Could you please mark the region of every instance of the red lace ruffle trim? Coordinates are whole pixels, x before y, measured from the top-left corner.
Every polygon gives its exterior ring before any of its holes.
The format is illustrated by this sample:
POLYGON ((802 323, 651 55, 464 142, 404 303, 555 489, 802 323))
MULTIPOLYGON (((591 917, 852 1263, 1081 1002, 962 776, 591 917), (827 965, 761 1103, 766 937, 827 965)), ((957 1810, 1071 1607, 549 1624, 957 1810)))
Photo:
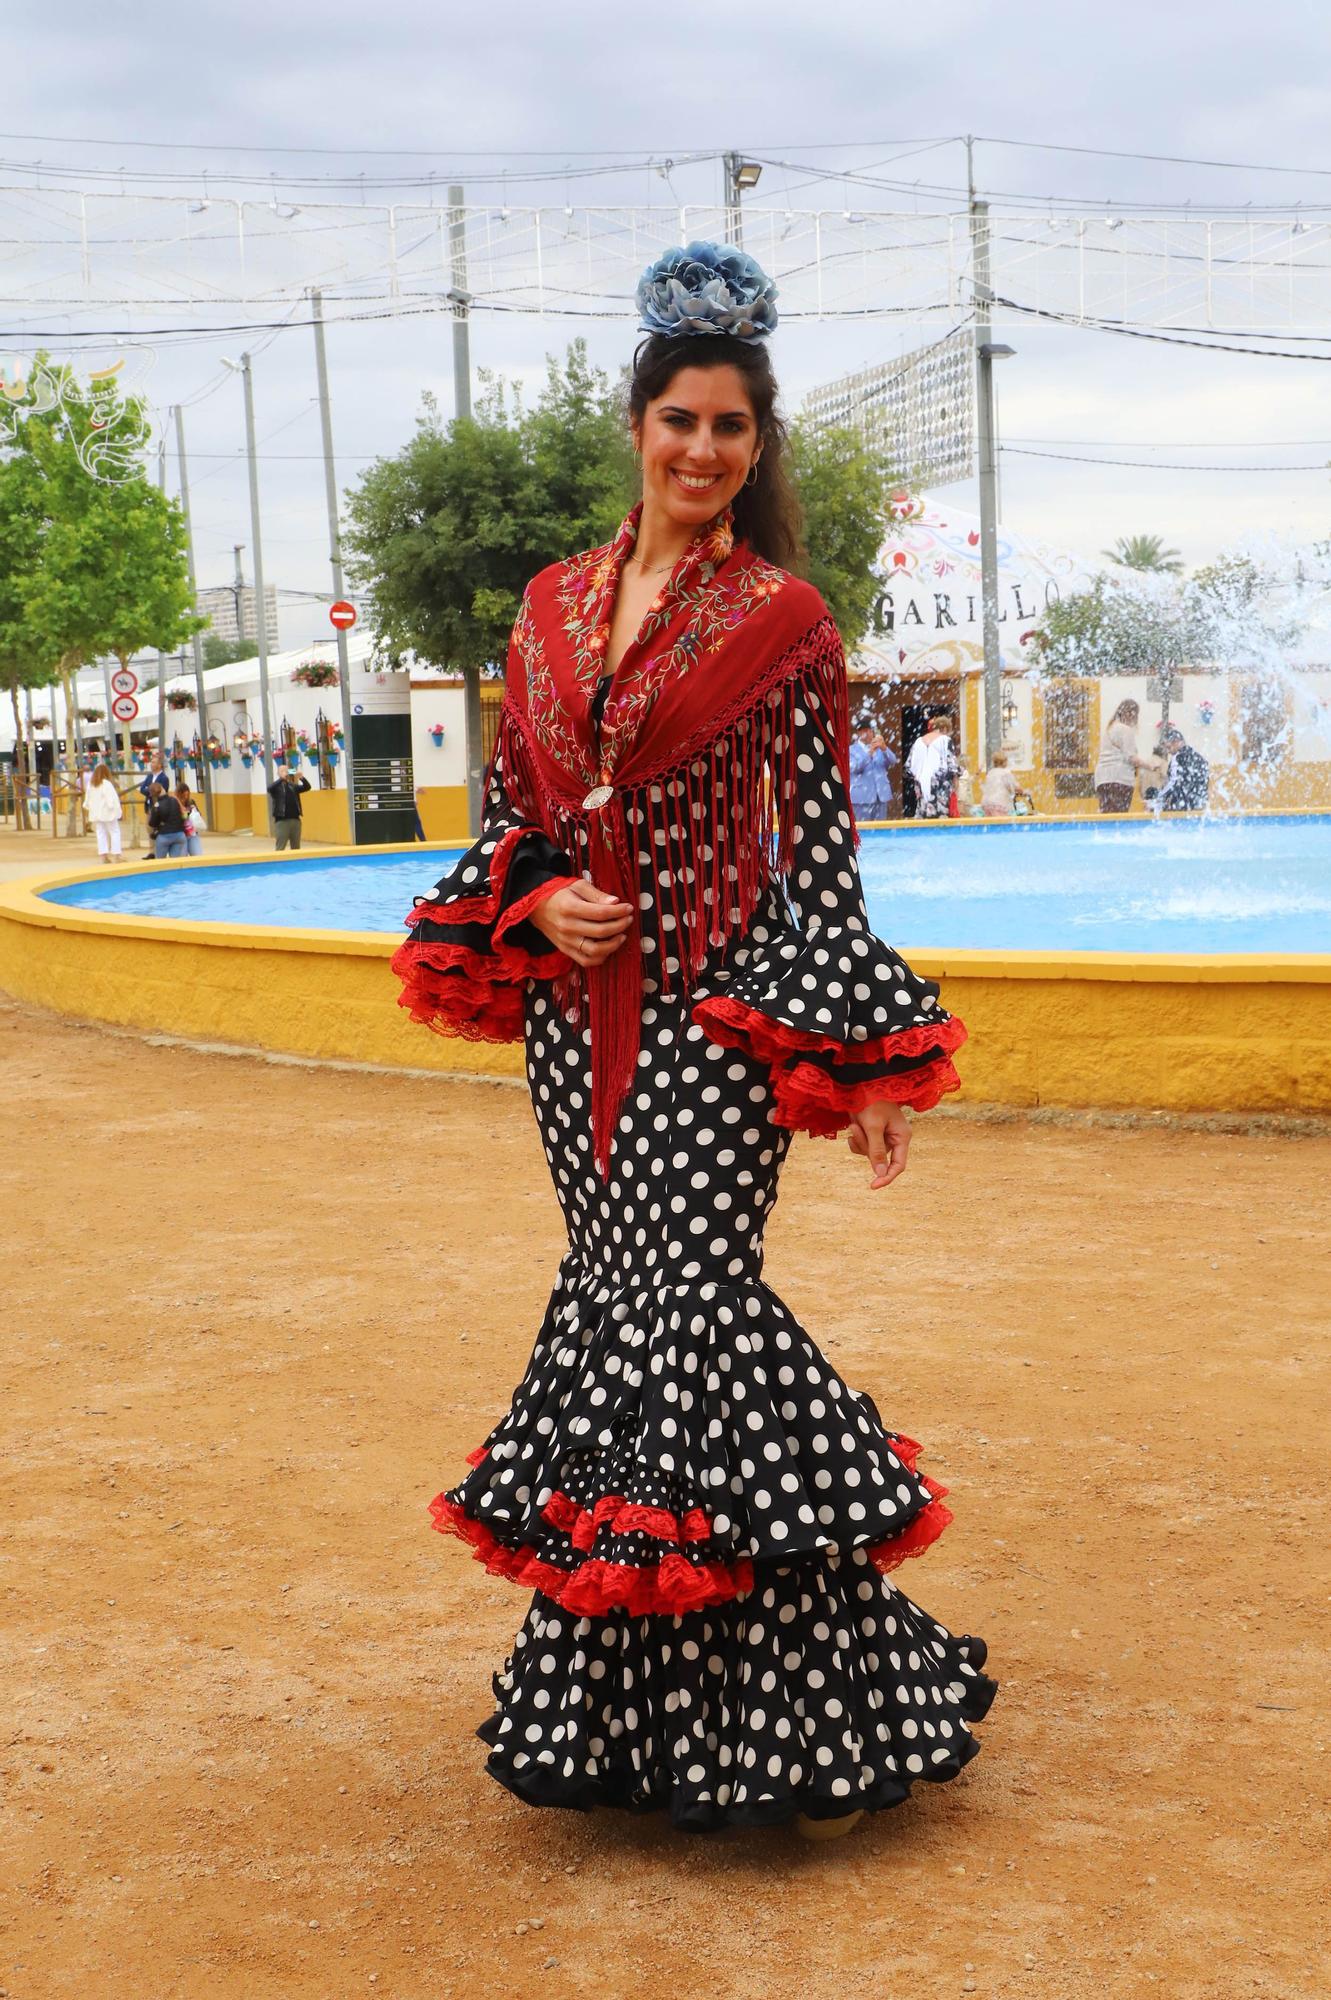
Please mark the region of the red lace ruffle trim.
POLYGON ((680 1518, 667 1509, 632 1503, 617 1495, 601 1496, 590 1511, 579 1506, 562 1492, 555 1492, 542 1510, 544 1518, 568 1534, 572 1547, 586 1553, 593 1547, 597 1532, 604 1527, 614 1534, 643 1533, 652 1539, 679 1544, 710 1540, 711 1524, 702 1508, 692 1508, 680 1518))
POLYGON ((492 923, 496 918, 512 858, 520 842, 536 829, 525 825, 509 829, 499 837, 490 859, 488 889, 471 897, 460 897, 444 905, 421 903, 405 919, 410 926, 424 919, 447 924, 470 923, 492 923))
POLYGON ((692 1011, 692 1018, 721 1046, 740 1048, 757 1059, 775 1065, 801 1052, 813 1052, 830 1055, 835 1064, 859 1065, 880 1060, 918 1055, 935 1048, 942 1055, 952 1055, 967 1039, 967 1029, 955 1015, 859 1042, 846 1042, 815 1031, 798 1028, 768 1016, 724 993, 699 1001, 692 1011))
POLYGON ((508 933, 519 924, 527 921, 541 902, 577 878, 568 875, 551 878, 508 907, 496 922, 493 935, 496 946, 506 966, 514 957, 537 968, 535 976, 547 977, 572 970, 573 961, 552 945, 537 958, 509 942, 508 933))
POLYGON ((889 1434, 889 1442, 893 1451, 907 1470, 920 1480, 930 1495, 929 1502, 898 1535, 868 1547, 867 1554, 880 1572, 887 1573, 909 1558, 921 1555, 938 1539, 955 1518, 943 1502, 949 1490, 919 1471, 917 1463, 922 1447, 917 1441, 900 1434, 889 1434))
POLYGON ((487 1526, 467 1516, 459 1504, 440 1493, 429 1505, 435 1527, 466 1541, 489 1572, 536 1591, 579 1616, 600 1616, 621 1608, 631 1615, 680 1614, 731 1599, 753 1589, 752 1562, 693 1564, 674 1550, 649 1569, 590 1559, 571 1572, 542 1561, 531 1547, 510 1548, 500 1543, 487 1526))
MULTIPOLYGON (((490 1530, 464 1513, 460 1505, 441 1494, 430 1504, 435 1526, 468 1542, 489 1571, 537 1590, 585 1616, 622 1607, 632 1612, 680 1611, 722 1601, 753 1589, 752 1561, 741 1559, 732 1566, 717 1563, 695 1566, 672 1554, 656 1567, 641 1568, 592 1560, 571 1573, 545 1563, 529 1548, 514 1550, 499 1543, 490 1530), (587 1588, 570 1589, 577 1579, 586 1579, 587 1588)), ((710 1537, 710 1521, 699 1507, 678 1518, 668 1510, 632 1504, 615 1495, 604 1496, 588 1511, 557 1491, 542 1510, 544 1517, 567 1534, 580 1553, 589 1550, 601 1525, 616 1533, 642 1532, 658 1540, 701 1541, 710 1537)), ((867 1547, 867 1556, 884 1575, 906 1560, 923 1554, 953 1522, 953 1512, 944 1504, 948 1489, 917 1469, 921 1444, 902 1434, 888 1433, 888 1444, 905 1469, 921 1481, 931 1498, 899 1534, 867 1547)), ((478 1467, 489 1454, 484 1444, 467 1455, 467 1464, 478 1467)))
MULTIPOLYGON (((390 968, 404 982, 399 1002, 415 1020, 443 1034, 502 1043, 520 1039, 523 1031, 522 982, 528 979, 554 979, 570 970, 571 961, 556 949, 536 956, 506 938, 506 931, 527 918, 533 909, 568 878, 552 878, 505 911, 494 926, 491 951, 479 951, 466 943, 410 937, 394 953, 390 968)), ((449 925, 486 921, 484 915, 460 916, 459 912, 489 898, 441 905, 421 904, 407 921, 414 926, 425 920, 449 925)), ((505 859, 500 881, 508 875, 505 859)))
MULTIPOLYGON (((411 1018, 441 1034, 495 1042, 510 1042, 521 1038, 523 1031, 523 998, 520 986, 468 974, 459 959, 451 971, 409 956, 415 941, 407 940, 394 955, 390 967, 404 983, 397 1003, 409 1012, 411 1018)), ((458 947, 424 947, 428 949, 462 950, 458 947)))
POLYGON ((853 1116, 873 1101, 899 1102, 921 1113, 933 1108, 945 1095, 961 1088, 961 1079, 948 1056, 909 1072, 869 1079, 857 1084, 841 1084, 810 1063, 797 1063, 790 1069, 773 1073, 774 1121, 787 1129, 804 1131, 814 1136, 836 1137, 853 1116))

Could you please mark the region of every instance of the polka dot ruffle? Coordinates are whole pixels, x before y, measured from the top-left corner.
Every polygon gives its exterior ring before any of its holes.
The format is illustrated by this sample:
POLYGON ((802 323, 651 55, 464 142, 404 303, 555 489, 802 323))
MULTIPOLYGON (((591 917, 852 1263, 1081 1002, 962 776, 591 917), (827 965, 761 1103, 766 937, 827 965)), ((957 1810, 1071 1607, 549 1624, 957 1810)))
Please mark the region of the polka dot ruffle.
POLYGON ((752 1590, 720 1606, 665 1619, 618 1613, 606 1619, 579 1618, 537 1596, 495 1687, 497 1711, 478 1733, 492 1748, 487 1768, 501 1782, 530 1803, 666 1811, 684 1829, 781 1823, 798 1811, 831 1818, 862 1807, 879 1811, 903 1801, 915 1783, 955 1778, 979 1749, 968 1725, 984 1716, 996 1690, 984 1673, 984 1642, 951 1634, 878 1574, 861 1550, 817 1565, 780 1565, 764 1570, 752 1590))
POLYGON ((752 1563, 866 1546, 883 1569, 928 1546, 951 1520, 942 1489, 916 1469, 917 1444, 885 1429, 871 1400, 847 1387, 787 1309, 766 1286, 710 1283, 661 1291, 612 1290, 567 1257, 526 1377, 468 1477, 434 1503, 437 1525, 468 1539, 489 1568, 590 1612, 614 1606, 683 1609, 745 1588, 752 1563), (586 1568, 586 1589, 572 1580, 586 1568))

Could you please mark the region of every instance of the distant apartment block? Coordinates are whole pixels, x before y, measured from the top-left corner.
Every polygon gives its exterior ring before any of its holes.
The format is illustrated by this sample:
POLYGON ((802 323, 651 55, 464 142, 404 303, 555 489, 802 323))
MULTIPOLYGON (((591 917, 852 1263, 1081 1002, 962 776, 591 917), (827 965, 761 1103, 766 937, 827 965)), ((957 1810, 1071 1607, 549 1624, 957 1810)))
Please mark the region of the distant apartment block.
MULTIPOLYGON (((207 588, 197 592, 198 610, 212 621, 208 630, 227 641, 258 639, 256 595, 253 586, 245 585, 237 589, 233 587, 207 588), (237 601, 239 597, 240 624, 237 619, 237 601)), ((266 637, 269 651, 280 651, 276 585, 265 586, 266 637)))

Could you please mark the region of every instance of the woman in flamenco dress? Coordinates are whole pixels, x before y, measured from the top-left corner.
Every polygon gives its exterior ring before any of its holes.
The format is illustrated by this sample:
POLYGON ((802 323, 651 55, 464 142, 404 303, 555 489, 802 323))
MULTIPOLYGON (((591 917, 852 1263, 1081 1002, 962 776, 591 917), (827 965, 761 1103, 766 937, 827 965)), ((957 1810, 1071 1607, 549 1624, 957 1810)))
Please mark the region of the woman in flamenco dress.
POLYGON ((695 243, 649 266, 637 290, 643 330, 628 401, 644 496, 609 545, 550 566, 529 584, 514 631, 481 839, 414 910, 394 964, 411 1017, 449 1035, 525 1043, 529 1089, 570 1242, 525 1375, 459 1484, 431 1503, 436 1526, 466 1541, 487 1569, 535 1592, 480 1733, 493 1777, 533 1805, 664 1809, 681 1829, 787 1822, 824 1839, 960 1770, 979 1749, 970 1729, 994 1697, 981 1640, 952 1634, 904 1595, 889 1574, 936 1539, 951 1518, 911 1439, 886 1427, 869 1396, 846 1385, 763 1278, 763 1235, 793 1132, 847 1136, 882 1191, 906 1168, 910 1121, 958 1083, 951 1058, 965 1035, 926 982, 869 932, 847 792, 848 720, 844 651, 821 597, 794 573, 800 538, 766 340, 775 322, 774 286, 741 250, 695 243))

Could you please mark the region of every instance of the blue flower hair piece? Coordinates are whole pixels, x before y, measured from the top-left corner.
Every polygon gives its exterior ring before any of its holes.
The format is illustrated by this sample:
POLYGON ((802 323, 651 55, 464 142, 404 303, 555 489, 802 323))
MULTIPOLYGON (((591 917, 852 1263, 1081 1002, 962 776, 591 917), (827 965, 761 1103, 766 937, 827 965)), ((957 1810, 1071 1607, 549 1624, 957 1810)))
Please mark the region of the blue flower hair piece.
POLYGON ((641 328, 646 333, 673 336, 725 334, 750 343, 766 338, 777 326, 776 287, 753 258, 735 246, 699 241, 668 250, 644 270, 635 292, 641 328))

